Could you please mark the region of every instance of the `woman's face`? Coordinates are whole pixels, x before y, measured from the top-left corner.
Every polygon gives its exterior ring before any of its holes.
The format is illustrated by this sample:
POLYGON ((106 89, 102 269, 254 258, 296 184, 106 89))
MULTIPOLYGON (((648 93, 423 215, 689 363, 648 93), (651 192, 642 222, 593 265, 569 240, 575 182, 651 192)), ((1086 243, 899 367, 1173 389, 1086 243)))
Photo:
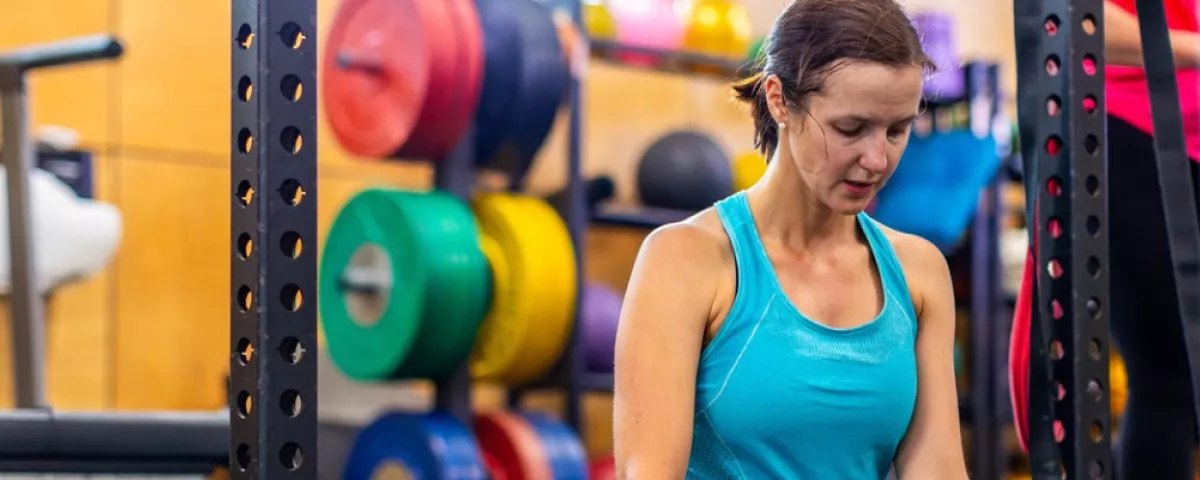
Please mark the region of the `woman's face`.
POLYGON ((922 95, 923 71, 919 66, 891 67, 871 62, 854 62, 835 69, 826 80, 822 91, 809 97, 807 113, 790 110, 782 141, 788 142, 792 158, 778 160, 794 162, 810 190, 834 211, 845 214, 856 214, 864 209, 894 171, 907 144, 911 124, 917 115, 922 95))

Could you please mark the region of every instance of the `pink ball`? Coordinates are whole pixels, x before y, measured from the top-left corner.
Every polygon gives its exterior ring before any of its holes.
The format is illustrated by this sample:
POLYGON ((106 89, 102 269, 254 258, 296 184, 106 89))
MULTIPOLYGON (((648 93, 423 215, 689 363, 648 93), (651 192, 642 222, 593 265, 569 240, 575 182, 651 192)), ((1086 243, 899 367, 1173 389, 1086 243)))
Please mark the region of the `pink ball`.
MULTIPOLYGON (((661 50, 675 50, 680 47, 682 38, 682 22, 673 4, 673 0, 610 0, 609 7, 617 25, 617 40, 624 45, 661 50)), ((646 61, 650 59, 637 56, 627 60, 636 61, 646 61)))

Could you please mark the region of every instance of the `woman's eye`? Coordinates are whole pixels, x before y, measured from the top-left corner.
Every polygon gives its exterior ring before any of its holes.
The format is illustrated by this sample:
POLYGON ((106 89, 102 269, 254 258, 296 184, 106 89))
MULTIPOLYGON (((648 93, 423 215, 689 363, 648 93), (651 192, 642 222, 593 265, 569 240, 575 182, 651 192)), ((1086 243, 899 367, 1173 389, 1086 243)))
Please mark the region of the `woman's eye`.
POLYGON ((862 133, 863 127, 859 126, 858 127, 850 128, 837 127, 837 130, 842 134, 848 136, 856 136, 862 133))

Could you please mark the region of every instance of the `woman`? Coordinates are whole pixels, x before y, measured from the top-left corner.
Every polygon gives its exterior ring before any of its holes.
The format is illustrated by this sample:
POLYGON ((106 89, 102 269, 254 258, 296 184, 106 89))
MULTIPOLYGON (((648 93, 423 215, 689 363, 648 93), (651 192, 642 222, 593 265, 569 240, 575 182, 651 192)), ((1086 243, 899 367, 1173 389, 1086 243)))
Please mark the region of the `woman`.
POLYGON ((777 19, 761 73, 737 85, 736 91, 753 109, 757 145, 771 161, 759 183, 682 222, 660 228, 647 237, 638 256, 626 295, 616 344, 615 452, 619 478, 882 479, 893 465, 902 479, 967 479, 962 451, 953 365, 954 303, 946 260, 930 242, 879 226, 862 211, 896 168, 919 108, 924 76, 932 67, 907 16, 893 0, 796 0, 777 19))
MULTIPOLYGON (((1193 479, 1196 438, 1196 422, 1190 376, 1167 241, 1161 194, 1155 160, 1152 118, 1138 22, 1134 0, 1113 0, 1105 2, 1106 91, 1109 207, 1111 323, 1116 344, 1126 365, 1128 384, 1127 403, 1119 424, 1116 479, 1193 479)), ((1164 0, 1177 74, 1179 99, 1190 158, 1200 159, 1200 46, 1195 0, 1164 0)), ((1028 348, 1029 317, 1018 315, 1019 324, 1014 326, 1014 371, 1014 404, 1022 424, 1028 348)), ((1031 276, 1022 289, 1022 301, 1030 298, 1031 276)), ((1197 163, 1192 162, 1193 178, 1197 178, 1197 163)))

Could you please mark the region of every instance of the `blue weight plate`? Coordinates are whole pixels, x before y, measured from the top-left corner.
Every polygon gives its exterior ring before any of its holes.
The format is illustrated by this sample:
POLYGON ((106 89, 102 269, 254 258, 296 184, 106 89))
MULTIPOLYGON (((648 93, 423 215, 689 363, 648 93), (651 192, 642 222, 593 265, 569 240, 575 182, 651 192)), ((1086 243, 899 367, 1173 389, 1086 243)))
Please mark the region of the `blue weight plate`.
POLYGON ((343 480, 369 480, 376 477, 378 471, 386 469, 401 469, 413 480, 487 480, 488 476, 478 447, 469 429, 448 414, 437 412, 425 414, 387 413, 359 432, 346 463, 343 480))
POLYGON ((527 423, 532 426, 541 441, 543 449, 549 460, 554 480, 589 480, 589 462, 581 440, 567 425, 548 415, 537 412, 526 412, 523 416, 527 423))
POLYGON ((520 56, 517 94, 514 102, 509 107, 504 134, 494 150, 480 150, 476 152, 482 165, 508 173, 514 184, 521 185, 537 154, 550 132, 571 80, 569 66, 564 57, 551 10, 533 0, 507 0, 499 3, 508 8, 519 32, 520 56))
POLYGON ((523 55, 521 26, 510 0, 475 0, 482 28, 484 48, 484 72, 479 102, 475 115, 475 154, 478 165, 487 167, 512 127, 514 107, 519 98, 523 55))

